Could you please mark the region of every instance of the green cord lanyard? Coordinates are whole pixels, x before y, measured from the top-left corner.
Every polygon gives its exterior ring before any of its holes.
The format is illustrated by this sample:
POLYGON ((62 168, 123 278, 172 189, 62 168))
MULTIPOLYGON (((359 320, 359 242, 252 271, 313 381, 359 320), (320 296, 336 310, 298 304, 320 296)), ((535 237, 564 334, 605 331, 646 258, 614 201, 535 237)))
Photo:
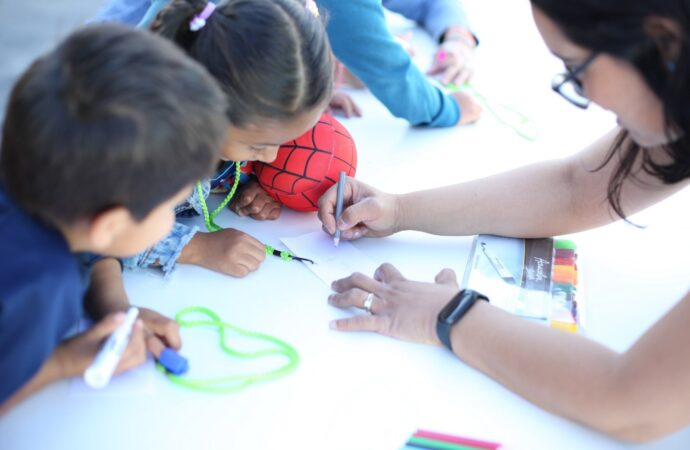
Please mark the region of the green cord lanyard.
POLYGON ((281 356, 286 358, 286 363, 275 369, 267 371, 199 379, 190 379, 167 372, 161 364, 157 363, 157 369, 165 374, 170 381, 179 386, 194 390, 212 393, 233 393, 244 389, 255 383, 276 380, 282 378, 295 371, 299 363, 299 356, 296 350, 286 342, 272 336, 242 329, 221 320, 219 316, 210 309, 199 306, 193 306, 184 309, 177 313, 175 319, 182 328, 208 327, 215 328, 219 335, 220 345, 223 352, 231 357, 247 360, 254 360, 271 356, 281 356), (227 332, 232 332, 245 337, 261 340, 274 345, 272 347, 256 351, 244 352, 233 349, 226 344, 227 332), (185 317, 193 314, 206 316, 206 319, 190 320, 185 317))
POLYGON ((538 130, 536 124, 524 114, 504 104, 494 103, 488 99, 469 83, 466 82, 458 86, 458 85, 451 83, 445 86, 452 92, 460 90, 465 90, 471 93, 477 100, 481 102, 488 111, 501 123, 511 129, 517 134, 528 141, 533 142, 538 138, 538 130))
MULTIPOLYGON (((206 227, 209 232, 214 232, 224 229, 215 223, 215 219, 218 215, 228 204, 234 195, 238 186, 241 175, 241 167, 239 162, 235 162, 235 175, 233 184, 229 192, 217 208, 210 213, 205 199, 202 186, 200 182, 196 182, 196 188, 201 206, 206 227)), ((307 262, 314 264, 312 260, 305 258, 295 256, 291 252, 278 250, 264 243, 266 255, 279 257, 285 261, 290 261, 294 260, 298 261, 307 262)))

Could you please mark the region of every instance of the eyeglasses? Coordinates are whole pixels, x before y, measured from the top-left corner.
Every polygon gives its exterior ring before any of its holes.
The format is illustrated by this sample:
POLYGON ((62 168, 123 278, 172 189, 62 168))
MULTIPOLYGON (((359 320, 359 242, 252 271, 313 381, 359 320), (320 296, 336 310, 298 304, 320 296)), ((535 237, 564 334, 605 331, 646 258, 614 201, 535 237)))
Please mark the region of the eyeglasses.
POLYGON ((565 73, 556 75, 553 79, 551 84, 553 90, 574 105, 585 110, 590 105, 591 101, 585 96, 582 82, 577 77, 584 72, 598 55, 597 53, 594 53, 581 64, 571 69, 567 67, 565 73))

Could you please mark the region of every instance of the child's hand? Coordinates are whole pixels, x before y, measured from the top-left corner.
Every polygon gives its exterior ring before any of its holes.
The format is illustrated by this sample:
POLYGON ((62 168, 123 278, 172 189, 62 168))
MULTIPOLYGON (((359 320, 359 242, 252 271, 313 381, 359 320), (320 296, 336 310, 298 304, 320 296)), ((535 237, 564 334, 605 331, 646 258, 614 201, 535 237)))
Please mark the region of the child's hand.
POLYGON ((343 92, 337 91, 333 93, 327 112, 332 115, 335 112, 341 112, 347 118, 354 116, 359 117, 363 116, 360 108, 349 95, 343 92))
POLYGON ((144 326, 144 334, 146 347, 157 359, 162 351, 167 347, 169 347, 175 350, 179 350, 181 346, 180 330, 177 322, 154 311, 147 308, 139 308, 139 317, 144 326))
POLYGON ((245 277, 248 273, 256 270, 266 257, 264 244, 244 232, 234 229, 225 229, 211 233, 197 232, 183 250, 178 262, 198 265, 216 271, 237 277, 245 277))
POLYGON ((471 96, 464 92, 460 91, 456 91, 450 95, 455 99, 459 106, 461 115, 460 119, 457 125, 464 125, 476 122, 481 116, 482 112, 482 108, 471 96))
MULTIPOLYGON (((81 376, 93 361, 98 350, 103 341, 124 321, 125 313, 116 313, 107 316, 88 330, 73 337, 61 343, 55 350, 54 355, 60 368, 61 377, 81 376)), ((142 364, 146 358, 143 327, 141 320, 137 320, 133 327, 129 342, 115 371, 116 374, 130 369, 142 364)))
POLYGON ((253 178, 245 184, 239 192, 237 197, 231 202, 230 208, 240 216, 249 216, 257 220, 276 220, 280 215, 282 205, 277 201, 268 195, 259 184, 257 180, 253 178))

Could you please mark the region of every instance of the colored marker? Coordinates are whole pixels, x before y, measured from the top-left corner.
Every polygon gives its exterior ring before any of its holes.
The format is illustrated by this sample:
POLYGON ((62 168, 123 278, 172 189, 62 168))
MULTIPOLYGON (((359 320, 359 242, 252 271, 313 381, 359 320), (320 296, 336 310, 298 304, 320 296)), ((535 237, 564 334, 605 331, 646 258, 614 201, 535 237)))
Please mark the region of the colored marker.
POLYGON ((92 363, 85 371, 83 377, 85 382, 91 387, 100 389, 106 386, 119 362, 124 351, 127 346, 133 327, 139 312, 138 308, 134 307, 130 307, 127 311, 124 320, 106 340, 102 345, 92 363))
POLYGON ((484 254, 487 258, 492 266, 498 274, 505 282, 510 284, 517 285, 517 283, 515 279, 499 258, 488 251, 486 244, 482 241, 481 246, 484 254))
POLYGON ((337 188, 336 209, 336 213, 335 217, 336 221, 336 228, 333 240, 336 247, 339 245, 340 239, 340 231, 338 227, 338 222, 342 214, 343 204, 344 188, 346 180, 346 175, 344 171, 340 171, 337 188))
POLYGON ((412 435, 415 437, 440 441, 451 443, 462 446, 466 446, 473 448, 488 450, 498 450, 503 446, 499 443, 486 441, 471 438, 456 436, 424 430, 419 429, 412 435))

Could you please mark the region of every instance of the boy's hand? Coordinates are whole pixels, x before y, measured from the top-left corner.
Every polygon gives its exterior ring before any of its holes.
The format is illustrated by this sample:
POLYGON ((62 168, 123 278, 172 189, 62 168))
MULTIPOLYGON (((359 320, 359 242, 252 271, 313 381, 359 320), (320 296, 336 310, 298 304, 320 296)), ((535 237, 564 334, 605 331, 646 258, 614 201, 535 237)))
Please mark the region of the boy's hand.
MULTIPOLYGON (((60 368, 61 378, 77 376, 81 376, 88 367, 92 363, 101 344, 124 320, 124 313, 116 313, 107 316, 88 330, 62 342, 54 351, 54 356, 60 368)), ((144 337, 143 324, 141 320, 137 320, 133 326, 128 345, 114 373, 120 373, 142 364, 146 358, 146 351, 144 337)))
POLYGON ((144 335, 146 347, 157 359, 162 351, 167 347, 169 347, 177 351, 181 346, 180 328, 177 322, 157 312, 147 308, 139 308, 139 319, 143 322, 144 328, 144 335))
POLYGON ((212 233, 197 232, 183 250, 177 262, 197 265, 236 277, 245 277, 249 272, 256 271, 266 257, 264 244, 244 232, 234 229, 225 229, 212 233))
POLYGON ((268 195, 259 184, 257 180, 252 178, 239 191, 237 196, 230 204, 230 208, 240 216, 249 216, 257 220, 276 220, 280 215, 282 204, 268 195))

